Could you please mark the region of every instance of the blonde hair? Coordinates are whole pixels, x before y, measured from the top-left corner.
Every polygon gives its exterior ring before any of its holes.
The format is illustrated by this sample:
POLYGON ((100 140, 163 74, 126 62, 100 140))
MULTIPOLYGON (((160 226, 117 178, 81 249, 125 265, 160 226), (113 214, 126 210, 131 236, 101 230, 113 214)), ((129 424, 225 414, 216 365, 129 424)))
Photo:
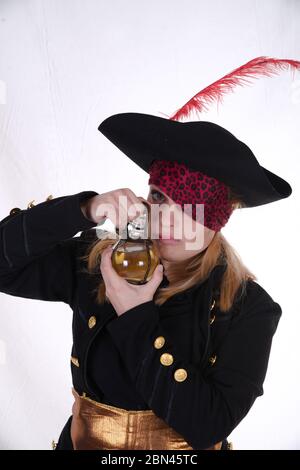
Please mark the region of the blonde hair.
MULTIPOLYGON (((257 280, 256 276, 245 266, 237 252, 226 239, 220 231, 215 233, 214 237, 206 249, 190 258, 186 260, 172 263, 168 268, 168 276, 169 286, 158 288, 154 295, 153 299, 156 305, 161 305, 169 298, 177 293, 182 292, 207 279, 216 265, 226 263, 226 269, 222 277, 220 288, 220 296, 217 304, 220 310, 226 312, 232 307, 236 297, 237 292, 241 287, 241 296, 244 292, 248 279, 257 280), (184 278, 181 273, 185 273, 184 278)), ((79 258, 88 263, 85 272, 96 275, 101 277, 100 264, 102 251, 108 246, 113 245, 116 241, 115 237, 110 238, 108 233, 104 239, 97 239, 90 244, 85 255, 79 258)), ((96 303, 102 304, 106 301, 109 301, 105 294, 105 285, 102 277, 93 292, 96 293, 96 303)), ((229 199, 234 210, 245 206, 240 196, 230 188, 229 190, 229 199)), ((157 243, 156 239, 152 239, 153 243, 157 243)))

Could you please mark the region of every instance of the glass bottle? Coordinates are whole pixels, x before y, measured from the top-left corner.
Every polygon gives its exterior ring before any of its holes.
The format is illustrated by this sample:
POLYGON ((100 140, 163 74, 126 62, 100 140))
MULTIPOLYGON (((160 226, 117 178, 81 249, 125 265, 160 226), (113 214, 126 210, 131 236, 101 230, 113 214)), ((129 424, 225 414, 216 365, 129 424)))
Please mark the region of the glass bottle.
POLYGON ((147 205, 142 201, 145 206, 144 213, 127 224, 124 236, 120 237, 113 247, 112 258, 112 265, 118 274, 132 284, 145 284, 150 280, 156 267, 160 262, 159 252, 155 243, 151 240, 150 205, 147 205))

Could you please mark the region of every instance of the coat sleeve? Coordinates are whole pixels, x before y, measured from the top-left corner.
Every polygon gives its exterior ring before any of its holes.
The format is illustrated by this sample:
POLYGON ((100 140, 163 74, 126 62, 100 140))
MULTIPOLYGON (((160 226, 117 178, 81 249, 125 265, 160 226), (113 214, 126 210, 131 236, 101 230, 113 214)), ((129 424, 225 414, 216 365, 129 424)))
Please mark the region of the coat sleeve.
POLYGON ((167 424, 184 437, 187 442, 195 449, 206 449, 227 437, 247 414, 257 397, 263 394, 263 384, 267 369, 272 340, 282 312, 280 307, 261 286, 251 281, 251 287, 242 308, 234 320, 227 336, 219 350, 216 362, 208 367, 209 372, 205 374, 195 366, 183 360, 174 343, 169 343, 167 332, 163 331, 159 318, 158 308, 153 301, 146 302, 132 308, 119 317, 112 320, 107 327, 120 353, 137 388, 156 415, 163 419, 167 424), (164 352, 173 355, 173 363, 168 366, 162 364, 159 359, 164 352), (185 369, 187 376, 183 381, 175 380, 174 372, 178 369, 185 369), (154 340, 161 335, 165 338, 165 345, 158 350, 154 345, 154 340))
POLYGON ((91 228, 97 224, 85 217, 80 207, 81 202, 98 194, 94 191, 83 191, 74 195, 64 196, 45 201, 31 208, 9 215, 0 222, 0 292, 19 297, 49 301, 61 301, 71 305, 76 286, 76 277, 75 273, 76 261, 76 250, 79 238, 73 236, 79 232, 91 228))

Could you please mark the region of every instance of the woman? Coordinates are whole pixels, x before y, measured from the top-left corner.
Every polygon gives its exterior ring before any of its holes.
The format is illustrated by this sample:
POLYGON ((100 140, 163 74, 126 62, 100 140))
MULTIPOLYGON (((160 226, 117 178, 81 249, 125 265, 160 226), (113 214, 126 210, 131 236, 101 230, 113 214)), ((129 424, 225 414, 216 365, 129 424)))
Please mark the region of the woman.
POLYGON ((177 241, 156 240, 165 274, 157 268, 149 283, 138 286, 130 284, 112 269, 110 246, 116 242, 113 236, 100 240, 91 229, 105 219, 103 208, 110 204, 115 210, 116 221, 120 211, 119 196, 125 196, 130 205, 142 201, 129 188, 98 194, 92 190, 48 200, 27 210, 13 210, 1 223, 1 291, 11 295, 68 303, 73 311, 73 344, 71 357, 74 403, 72 412, 59 438, 56 449, 230 449, 227 438, 249 411, 257 397, 262 395, 272 341, 281 313, 281 308, 259 284, 221 233, 234 209, 269 203, 289 196, 292 190, 287 182, 260 166, 250 149, 225 129, 213 123, 205 122, 181 123, 135 112, 113 115, 101 123, 99 130, 150 175, 148 204, 170 206, 177 205, 176 210, 182 209, 181 226, 185 227, 187 220, 192 223, 182 237, 177 237, 175 217, 159 225, 159 236, 164 238, 163 229, 168 228, 177 241), (204 204, 204 217, 197 212, 195 204, 204 204), (191 204, 189 211, 183 212, 184 204, 191 204), (187 241, 195 243, 187 250, 187 241), (74 237, 81 230, 81 237, 74 237))

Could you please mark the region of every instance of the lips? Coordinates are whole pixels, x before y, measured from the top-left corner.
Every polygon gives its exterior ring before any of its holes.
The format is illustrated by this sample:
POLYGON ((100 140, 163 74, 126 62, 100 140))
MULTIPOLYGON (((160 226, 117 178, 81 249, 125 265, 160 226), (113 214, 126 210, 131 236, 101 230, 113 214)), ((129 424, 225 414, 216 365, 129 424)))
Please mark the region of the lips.
POLYGON ((166 240, 171 240, 178 241, 181 239, 176 239, 173 234, 174 233, 174 229, 173 227, 169 227, 171 228, 165 232, 165 236, 163 236, 162 232, 158 232, 158 235, 159 239, 166 240))
POLYGON ((155 232, 154 237, 155 238, 164 241, 169 241, 167 240, 174 241, 179 241, 182 239, 177 239, 170 233, 169 235, 168 232, 174 232, 174 227, 172 226, 168 227, 166 227, 166 232, 165 236, 160 232, 155 232))
POLYGON ((172 237, 163 237, 160 235, 159 234, 159 239, 164 240, 177 240, 172 237))
POLYGON ((181 241, 178 239, 176 239, 171 236, 167 237, 162 237, 162 235, 159 235, 159 240, 166 241, 172 241, 176 242, 177 241, 181 241))

